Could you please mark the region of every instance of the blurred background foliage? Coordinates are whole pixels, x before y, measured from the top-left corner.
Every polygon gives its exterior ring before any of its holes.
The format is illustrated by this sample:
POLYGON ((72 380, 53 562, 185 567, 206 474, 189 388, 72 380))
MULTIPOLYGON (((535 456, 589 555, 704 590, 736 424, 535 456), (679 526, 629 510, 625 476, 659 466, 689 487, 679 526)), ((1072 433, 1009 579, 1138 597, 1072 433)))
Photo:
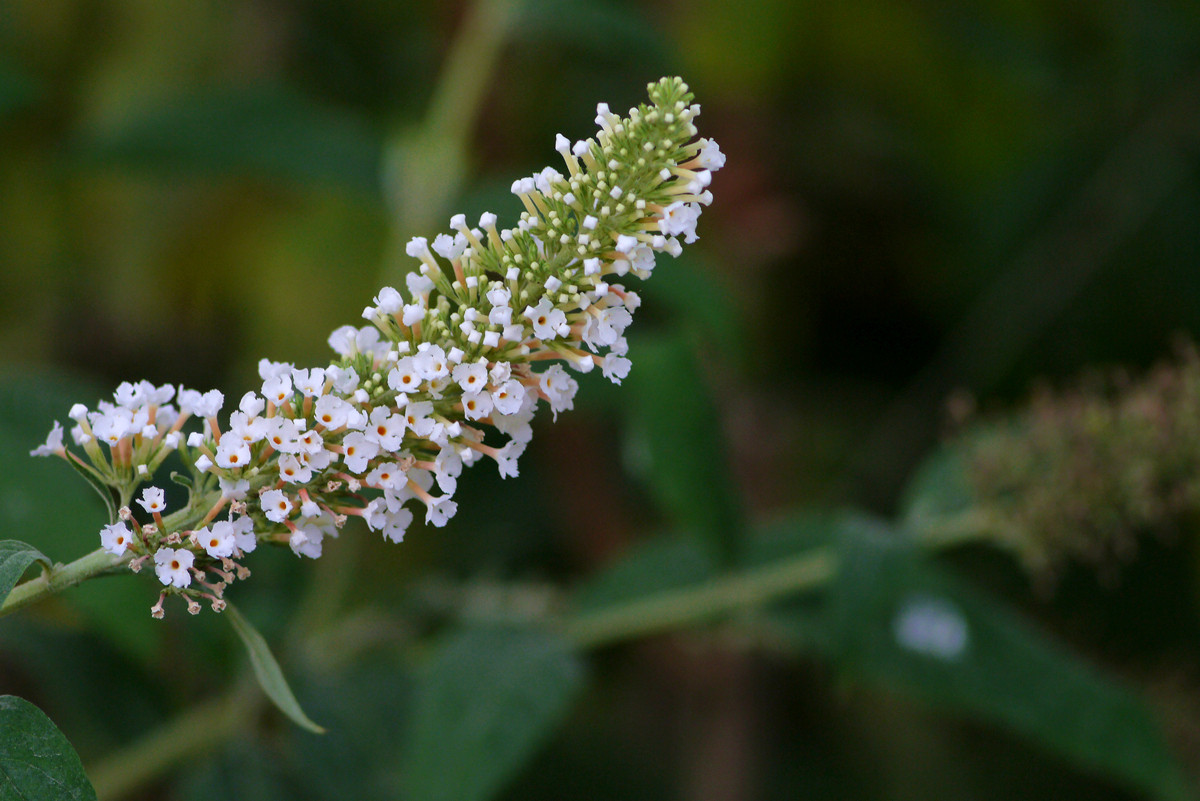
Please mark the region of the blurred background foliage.
POLYGON ((1121 364, 1140 374, 1200 330, 1200 159, 1200 5, 1184 2, 783 0, 386 2, 382 0, 0 0, 0 525, 62 562, 94 549, 103 509, 66 467, 25 456, 76 399, 90 404, 127 378, 220 388, 232 399, 256 385, 259 357, 317 366, 330 358, 324 339, 411 266, 399 247, 413 234, 435 235, 455 211, 517 219, 509 182, 554 161, 553 135, 588 136, 596 101, 627 109, 660 74, 684 75, 704 108, 699 127, 729 154, 695 247, 657 270, 630 338, 634 372, 620 389, 588 375, 572 413, 540 424, 517 481, 468 470, 458 518, 446 530, 414 529, 401 547, 350 530, 315 564, 282 552, 255 554, 254 575, 232 598, 275 648, 307 713, 330 731, 308 735, 265 707, 227 623, 214 614, 150 619, 151 582, 126 578, 97 580, 0 623, 0 689, 37 702, 77 747, 102 798, 377 799, 1188 798, 1200 771, 1200 698, 1194 497, 1157 515, 1107 509, 1104 499, 1144 477, 1128 459, 1172 459, 1162 481, 1194 486, 1195 405, 1173 402, 1172 449, 1141 428, 1081 468, 1052 460, 1118 429, 1102 399, 1036 406, 1027 421, 967 415, 955 440, 938 445, 953 412, 1018 408, 1036 380, 1061 387, 1086 370, 1121 364), (1029 541, 1063 543, 1076 510, 1121 545, 1115 565, 1059 564, 1052 583, 1026 574, 1009 536, 930 559, 913 543, 944 544, 1018 526, 1029 541), (1084 497, 1058 516, 1020 507, 1033 486, 1042 512, 1084 497), (1127 469, 1108 483, 1087 480, 1114 460, 1127 469), (754 594, 778 579, 803 592, 754 594), (1025 452, 1018 432, 1043 432, 1025 452))

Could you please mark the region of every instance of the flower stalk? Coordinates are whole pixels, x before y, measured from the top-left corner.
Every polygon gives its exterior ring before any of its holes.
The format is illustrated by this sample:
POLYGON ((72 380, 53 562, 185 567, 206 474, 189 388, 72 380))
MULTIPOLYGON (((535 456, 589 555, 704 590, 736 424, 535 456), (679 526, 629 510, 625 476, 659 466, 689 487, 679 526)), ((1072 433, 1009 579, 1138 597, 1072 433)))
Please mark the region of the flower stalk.
MULTIPOLYGON (((695 138, 699 107, 680 78, 665 78, 648 86, 649 100, 621 117, 600 103, 595 137, 573 142, 558 134, 555 145, 567 172, 549 167, 511 185, 524 210, 514 228, 499 228, 497 214, 486 213, 472 226, 462 214, 450 219, 450 233, 411 239, 405 251, 418 262, 403 291, 384 286, 363 313, 366 327, 343 326, 328 339, 339 358, 327 367, 304 369, 263 359, 259 366, 262 388, 245 394, 225 422, 219 416, 226 400, 221 393, 126 382, 94 411, 78 404, 71 409, 73 451, 68 450, 58 422, 36 454, 75 460, 122 501, 121 514, 101 531, 102 556, 91 555, 15 596, 31 600, 84 574, 127 562, 134 571, 151 562, 167 597, 180 595, 192 613, 204 602, 219 612, 225 586, 249 572, 239 563, 261 543, 286 543, 298 556, 317 558, 350 516, 361 517, 369 528, 398 543, 418 513, 433 526, 443 526, 458 512, 454 494, 462 469, 480 461, 494 463, 502 478, 516 477, 538 405, 548 405, 554 417, 572 408, 578 385, 569 371, 599 371, 618 385, 632 369, 625 334, 641 298, 620 281, 650 278, 659 254, 677 255, 696 238, 697 219, 712 197, 707 187, 725 159, 713 141, 695 138), (171 477, 189 486, 189 505, 170 514, 156 473, 172 452, 181 455, 190 475, 171 477), (139 521, 129 504, 131 498, 146 513, 139 521)), ((151 611, 162 616, 162 600, 151 611)))

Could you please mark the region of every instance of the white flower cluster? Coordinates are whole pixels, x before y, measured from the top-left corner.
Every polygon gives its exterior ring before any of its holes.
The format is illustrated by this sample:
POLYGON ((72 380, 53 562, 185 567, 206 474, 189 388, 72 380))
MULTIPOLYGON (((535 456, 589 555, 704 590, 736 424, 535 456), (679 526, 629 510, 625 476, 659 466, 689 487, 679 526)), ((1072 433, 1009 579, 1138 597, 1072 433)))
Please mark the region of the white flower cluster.
POLYGON ((341 359, 326 368, 299 369, 290 364, 260 361, 261 389, 243 396, 223 427, 218 420, 222 394, 127 383, 95 411, 74 407, 72 437, 88 460, 66 450, 58 423, 36 455, 60 454, 121 495, 121 519, 100 532, 105 551, 132 559, 135 570, 150 558, 165 589, 153 611, 159 617, 166 594, 182 594, 193 612, 204 598, 220 609, 225 585, 249 573, 237 561, 263 541, 286 543, 300 556, 319 557, 326 536, 335 536, 350 515, 399 543, 420 509, 426 522, 441 527, 458 511, 453 498, 461 469, 483 458, 494 461, 502 477, 516 476, 539 400, 556 414, 571 408, 578 385, 563 365, 583 373, 597 368, 617 384, 630 370, 625 333, 641 300, 613 278, 651 276, 657 253, 679 254, 681 242, 695 242, 697 218, 712 198, 706 186, 725 158, 713 141, 693 138, 698 111, 684 82, 674 77, 649 85, 650 101, 621 118, 599 105, 597 137, 573 143, 559 134, 556 145, 567 172, 550 168, 512 184, 525 209, 515 229, 498 229, 496 215, 485 213, 474 228, 459 214, 450 221, 451 233, 411 240, 407 252, 421 263, 407 278, 407 294, 385 286, 362 313, 371 326, 338 328, 328 340, 341 359), (175 450, 192 470, 190 505, 165 517, 163 490, 147 486, 138 502, 154 521, 137 526, 127 501, 175 450), (189 418, 202 419, 202 429, 183 436, 189 418))

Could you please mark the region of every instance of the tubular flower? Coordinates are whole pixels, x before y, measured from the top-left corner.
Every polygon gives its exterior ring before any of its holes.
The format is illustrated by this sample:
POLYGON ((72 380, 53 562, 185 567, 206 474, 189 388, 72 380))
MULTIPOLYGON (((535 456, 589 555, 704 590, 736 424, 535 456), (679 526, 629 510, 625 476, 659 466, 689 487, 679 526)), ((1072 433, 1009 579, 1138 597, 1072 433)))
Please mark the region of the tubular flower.
POLYGON ((695 241, 697 219, 712 197, 707 187, 725 158, 713 141, 695 138, 698 108, 681 79, 669 77, 649 85, 649 101, 620 118, 600 103, 595 137, 572 143, 560 134, 556 142, 565 170, 547 168, 511 185, 524 208, 514 228, 501 229, 490 212, 470 226, 462 214, 450 219, 450 233, 410 241, 406 252, 418 262, 403 291, 384 286, 362 313, 369 326, 338 328, 328 339, 339 358, 323 370, 261 360, 261 389, 244 395, 224 426, 216 419, 225 400, 220 393, 125 383, 94 412, 76 404, 71 438, 84 457, 63 448, 59 424, 34 455, 58 454, 117 493, 123 519, 134 522, 128 501, 175 450, 191 471, 191 502, 166 516, 162 490, 149 488, 138 501, 155 519, 117 542, 121 529, 105 527, 104 547, 137 567, 150 558, 167 593, 211 600, 216 610, 226 583, 249 574, 238 561, 261 541, 289 545, 297 555, 315 558, 351 515, 364 518, 369 528, 398 543, 418 512, 433 526, 443 526, 458 511, 453 496, 461 469, 480 460, 493 462, 502 477, 515 476, 537 406, 546 403, 554 414, 571 409, 578 385, 566 368, 585 373, 599 366, 604 376, 618 384, 631 370, 624 333, 641 298, 614 279, 651 276, 657 254, 679 255, 682 243, 695 241), (200 420, 199 430, 182 433, 191 418, 200 420))

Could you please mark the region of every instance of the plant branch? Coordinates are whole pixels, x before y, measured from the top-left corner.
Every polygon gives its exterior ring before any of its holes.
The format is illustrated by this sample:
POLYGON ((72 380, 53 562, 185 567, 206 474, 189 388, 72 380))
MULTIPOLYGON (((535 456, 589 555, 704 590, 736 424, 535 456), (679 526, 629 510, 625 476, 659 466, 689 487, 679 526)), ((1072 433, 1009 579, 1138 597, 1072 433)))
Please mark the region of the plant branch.
POLYGON ((764 567, 717 578, 695 587, 662 593, 607 609, 581 615, 565 624, 565 633, 579 648, 595 648, 708 620, 720 614, 761 604, 791 594, 819 587, 833 577, 838 560, 832 548, 826 546, 811 550, 800 556, 764 567))
POLYGON ((257 713, 263 697, 251 680, 243 680, 229 692, 196 705, 128 746, 111 753, 87 773, 101 801, 121 798, 156 778, 180 762, 216 748, 249 725, 257 713))
POLYGON ((127 563, 131 556, 115 557, 101 549, 96 550, 67 564, 57 564, 40 575, 14 587, 0 607, 1 617, 51 594, 56 593, 94 577, 111 572, 127 563))

